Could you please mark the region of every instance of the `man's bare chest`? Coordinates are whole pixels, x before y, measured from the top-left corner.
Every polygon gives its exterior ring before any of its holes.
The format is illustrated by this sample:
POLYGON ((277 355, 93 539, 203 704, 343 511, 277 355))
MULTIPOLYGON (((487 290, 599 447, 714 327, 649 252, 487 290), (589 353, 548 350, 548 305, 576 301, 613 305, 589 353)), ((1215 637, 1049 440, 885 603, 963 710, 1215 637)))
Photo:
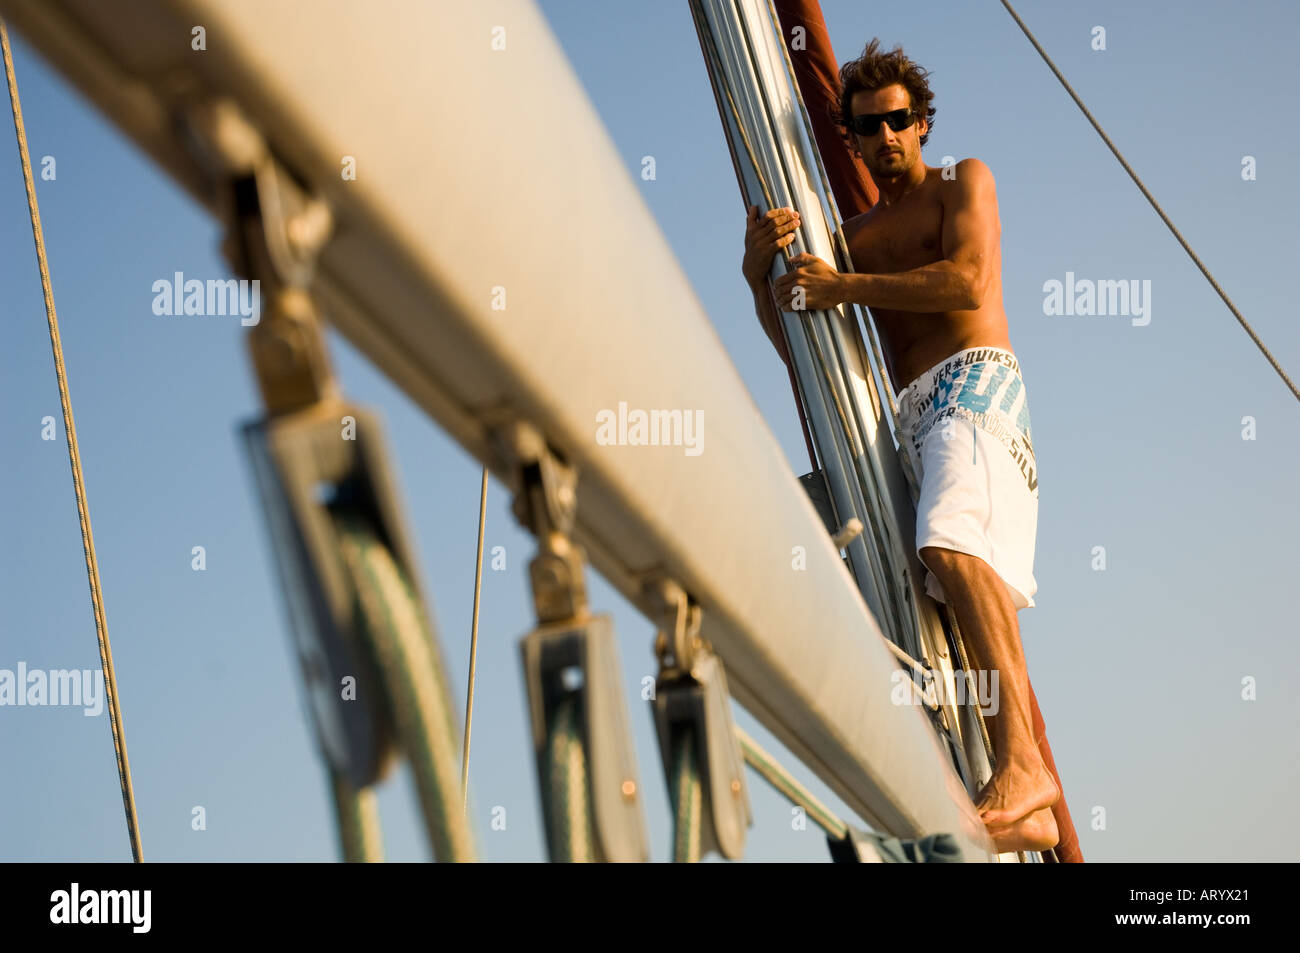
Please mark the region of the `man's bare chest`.
POLYGON ((856 272, 885 274, 905 271, 938 261, 943 257, 942 242, 943 214, 942 204, 936 199, 890 207, 878 206, 854 224, 854 228, 845 234, 856 272))

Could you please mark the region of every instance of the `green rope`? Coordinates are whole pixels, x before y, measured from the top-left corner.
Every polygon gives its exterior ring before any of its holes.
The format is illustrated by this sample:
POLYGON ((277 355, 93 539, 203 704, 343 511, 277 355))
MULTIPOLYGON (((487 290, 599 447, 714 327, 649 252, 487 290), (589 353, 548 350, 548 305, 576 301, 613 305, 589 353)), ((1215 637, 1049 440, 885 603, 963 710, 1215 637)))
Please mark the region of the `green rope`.
POLYGON ((686 730, 679 733, 672 754, 672 776, 670 780, 670 790, 674 815, 674 834, 673 861, 679 863, 696 863, 700 861, 701 849, 702 787, 695 755, 694 732, 686 730))
POLYGON ((355 789, 342 772, 330 770, 330 786, 334 803, 341 848, 344 861, 351 863, 374 863, 383 861, 382 833, 380 827, 376 797, 373 787, 355 789))
POLYGON ((333 513, 339 533, 339 548, 356 588, 358 628, 378 666, 395 725, 399 746, 409 761, 416 784, 423 818, 436 860, 468 863, 477 859, 471 829, 456 796, 460 781, 456 752, 459 738, 439 650, 433 642, 431 627, 413 586, 367 519, 354 511, 336 509, 333 513))
POLYGON ((554 862, 585 863, 594 861, 594 842, 582 726, 581 697, 575 694, 562 700, 554 711, 546 747, 543 805, 551 858, 554 862))
POLYGON ((745 732, 737 725, 735 729, 736 736, 741 745, 745 760, 780 793, 798 806, 803 807, 809 817, 832 837, 842 840, 848 836, 848 826, 836 816, 745 732))

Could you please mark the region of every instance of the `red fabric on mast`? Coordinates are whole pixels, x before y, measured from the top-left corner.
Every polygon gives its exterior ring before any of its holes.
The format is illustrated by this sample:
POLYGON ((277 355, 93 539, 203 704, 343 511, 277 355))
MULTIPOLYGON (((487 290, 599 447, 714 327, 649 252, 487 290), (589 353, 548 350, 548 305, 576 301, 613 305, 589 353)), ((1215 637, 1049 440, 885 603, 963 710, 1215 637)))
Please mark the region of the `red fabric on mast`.
POLYGON ((813 129, 814 136, 840 215, 846 220, 870 209, 878 199, 878 190, 867 168, 855 154, 836 123, 839 112, 839 67, 834 57, 827 28, 817 0, 774 0, 793 68, 813 129), (794 33, 797 27, 804 28, 801 34, 794 33), (794 48, 798 42, 804 49, 794 48))
MULTIPOLYGON (((869 210, 878 199, 878 190, 868 170, 846 142, 835 119, 839 114, 839 69, 818 0, 773 0, 794 71, 839 213, 846 220, 869 210)), ((1077 835, 1064 796, 1064 790, 1046 735, 1045 723, 1034 690, 1029 684, 1029 697, 1034 734, 1041 756, 1062 792, 1052 810, 1061 837, 1055 851, 1062 862, 1083 862, 1077 835)))

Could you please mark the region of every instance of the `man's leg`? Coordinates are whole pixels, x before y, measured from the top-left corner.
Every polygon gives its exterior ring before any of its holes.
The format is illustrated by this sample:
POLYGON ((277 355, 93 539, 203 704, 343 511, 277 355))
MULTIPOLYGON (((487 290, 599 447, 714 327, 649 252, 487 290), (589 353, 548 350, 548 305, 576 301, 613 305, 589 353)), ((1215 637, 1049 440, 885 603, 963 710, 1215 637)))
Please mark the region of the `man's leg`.
POLYGON ((1080 863, 1084 862, 1075 828, 1067 804, 1063 786, 1046 733, 1045 723, 1039 707, 1031 680, 1028 687, 1032 723, 1040 754, 1056 782, 1061 793, 1060 797, 1052 806, 1051 811, 1058 829, 1059 841, 1055 848, 1058 859, 1064 863, 1080 863))
MULTIPOLYGON (((1058 841, 1055 846, 1057 857, 1062 863, 1083 863, 1084 859, 1079 846, 1078 837, 1066 800, 1063 787, 1046 732, 1045 725, 1031 680, 1027 680, 1032 732, 1044 763, 1056 782, 1061 795, 1050 809, 1056 826, 1058 841)), ((997 738, 996 716, 986 714, 984 718, 991 738, 997 738)), ((968 647, 973 667, 978 671, 981 667, 975 659, 975 653, 968 647)))
POLYGON ((1027 675, 1015 607, 999 575, 981 558, 939 547, 925 547, 920 550, 921 559, 937 577, 956 616, 973 661, 980 670, 997 672, 997 713, 990 726, 997 762, 994 774, 981 793, 977 805, 982 819, 991 829, 1010 825, 1052 805, 1060 796, 1059 788, 1043 760, 1034 734, 1027 675))

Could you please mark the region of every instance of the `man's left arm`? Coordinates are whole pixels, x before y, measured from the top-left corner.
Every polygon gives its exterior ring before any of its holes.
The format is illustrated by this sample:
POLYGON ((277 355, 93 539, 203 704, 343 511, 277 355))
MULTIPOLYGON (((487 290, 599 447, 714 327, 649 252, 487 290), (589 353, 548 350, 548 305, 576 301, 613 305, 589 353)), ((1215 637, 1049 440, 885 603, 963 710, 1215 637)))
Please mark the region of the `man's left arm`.
POLYGON ((943 184, 944 221, 942 231, 943 260, 908 271, 890 274, 841 274, 843 300, 888 310, 926 312, 978 310, 993 279, 992 270, 1000 234, 994 177, 984 162, 971 158, 956 164, 956 178, 943 184))

